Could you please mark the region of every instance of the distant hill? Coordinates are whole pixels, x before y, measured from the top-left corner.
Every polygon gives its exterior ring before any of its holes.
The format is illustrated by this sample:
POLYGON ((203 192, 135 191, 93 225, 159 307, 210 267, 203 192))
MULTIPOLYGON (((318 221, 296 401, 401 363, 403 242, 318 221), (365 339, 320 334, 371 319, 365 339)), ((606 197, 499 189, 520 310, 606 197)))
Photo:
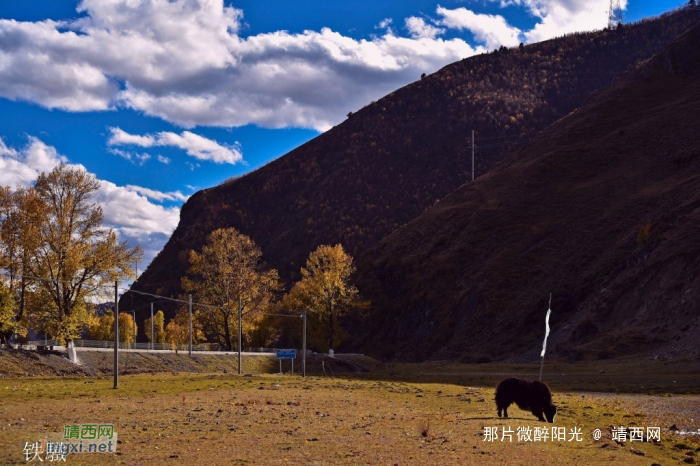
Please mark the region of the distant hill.
POLYGON ((492 167, 543 129, 581 105, 588 95, 663 49, 678 36, 699 21, 700 10, 686 10, 615 30, 571 35, 537 44, 471 57, 448 66, 357 111, 343 123, 251 174, 194 194, 182 208, 180 223, 165 247, 136 282, 134 289, 173 296, 180 291, 180 278, 187 267, 187 250, 200 248, 207 234, 217 228, 233 226, 249 236, 260 246, 269 265, 278 269, 287 284, 296 279, 308 253, 319 245, 341 243, 357 258, 380 240, 421 213, 471 178, 470 133, 476 131, 477 177, 483 177, 492 167))
POLYGON ((114 302, 105 302, 107 303, 102 303, 98 304, 95 306, 97 315, 100 316, 104 315, 106 312, 110 311, 114 312, 114 302))
POLYGON ((700 349, 700 138, 700 26, 696 26, 664 51, 590 97, 587 104, 539 134, 528 146, 474 183, 460 187, 434 207, 385 239, 366 255, 358 284, 373 301, 374 315, 364 325, 364 350, 385 357, 408 359, 447 358, 473 362, 508 358, 538 360, 549 296, 553 293, 549 355, 575 359, 646 355, 659 357, 699 355, 700 349))

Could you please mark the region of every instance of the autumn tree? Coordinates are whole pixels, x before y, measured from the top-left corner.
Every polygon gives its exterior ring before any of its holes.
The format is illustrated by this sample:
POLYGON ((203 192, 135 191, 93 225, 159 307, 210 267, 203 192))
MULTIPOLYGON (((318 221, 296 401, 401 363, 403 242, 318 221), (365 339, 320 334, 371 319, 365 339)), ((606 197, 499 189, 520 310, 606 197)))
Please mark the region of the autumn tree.
MULTIPOLYGON (((229 351, 233 350, 233 342, 237 338, 239 306, 242 315, 260 312, 280 288, 277 270, 263 270, 260 263, 262 252, 251 239, 232 228, 215 230, 209 235, 201 252, 190 251, 190 267, 181 282, 184 290, 193 294, 197 302, 211 306, 199 310, 199 319, 202 323, 204 331, 229 351)), ((250 324, 250 318, 245 320, 250 324)))
MULTIPOLYGON (((114 339, 114 311, 108 310, 101 316, 89 316, 87 320, 87 332, 88 338, 103 341, 110 341, 114 339)), ((138 332, 138 327, 136 326, 131 313, 125 312, 119 312, 119 342, 130 344, 134 343, 138 332)))
POLYGON ((114 230, 104 227, 102 208, 91 201, 100 186, 95 177, 80 168, 58 165, 49 173, 40 174, 33 189, 38 201, 35 229, 36 236, 26 268, 30 276, 40 278, 33 281, 37 302, 32 306, 33 320, 39 324, 45 332, 57 339, 69 342, 79 337, 90 312, 86 299, 102 293, 111 287, 115 281, 123 280, 130 276, 133 270, 133 264, 139 261, 142 255, 141 247, 131 248, 125 241, 120 243, 114 230))
POLYGON ((119 341, 123 343, 133 344, 135 341, 138 333, 138 329, 135 323, 131 313, 125 312, 119 312, 119 341))
POLYGON ((253 314, 253 318, 244 323, 243 330, 243 337, 245 342, 252 347, 265 347, 277 340, 280 336, 280 318, 271 314, 276 314, 281 312, 278 308, 268 307, 265 313, 253 314))
POLYGON ((88 320, 88 325, 87 334, 89 339, 104 341, 110 341, 114 339, 114 311, 108 310, 101 316, 90 316, 88 320))
POLYGON ((283 302, 288 309, 297 310, 306 309, 327 323, 328 349, 334 349, 336 344, 336 334, 340 330, 336 318, 352 309, 362 309, 368 304, 360 300, 358 289, 350 283, 350 277, 355 270, 352 257, 346 253, 341 244, 333 246, 322 245, 310 254, 305 267, 301 268, 302 279, 293 285, 291 290, 284 298, 283 302))
MULTIPOLYGON (((166 343, 165 321, 164 314, 162 310, 158 310, 153 317, 153 335, 154 343, 166 343)), ((145 319, 144 329, 146 336, 149 341, 151 340, 151 318, 145 319)))
POLYGON ((8 344, 9 338, 17 329, 19 325, 18 321, 16 320, 15 305, 12 295, 7 287, 1 284, 0 285, 0 343, 8 344))
POLYGON ((173 318, 165 327, 166 343, 170 344, 173 349, 177 349, 179 345, 187 344, 189 340, 189 328, 180 324, 173 318))
MULTIPOLYGON (((181 308, 165 327, 165 343, 171 344, 174 349, 179 345, 189 344, 189 333, 190 329, 189 316, 189 309, 181 308)), ((192 321, 192 342, 195 344, 206 340, 200 321, 199 315, 194 314, 192 321)))
POLYGON ((0 312, 0 341, 8 342, 10 336, 16 332, 26 336, 27 328, 27 310, 33 293, 28 292, 34 280, 30 278, 29 263, 38 246, 38 228, 43 218, 45 207, 38 197, 35 190, 21 188, 13 191, 8 187, 0 188, 0 269, 3 273, 1 288, 3 308, 0 312))

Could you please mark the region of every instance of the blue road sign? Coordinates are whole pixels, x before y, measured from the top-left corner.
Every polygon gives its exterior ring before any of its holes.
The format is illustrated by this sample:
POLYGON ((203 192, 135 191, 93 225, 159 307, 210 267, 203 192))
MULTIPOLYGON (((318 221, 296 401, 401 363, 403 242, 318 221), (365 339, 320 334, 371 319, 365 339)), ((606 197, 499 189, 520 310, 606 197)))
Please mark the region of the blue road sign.
POLYGON ((276 351, 277 359, 294 359, 296 356, 296 350, 294 349, 279 349, 276 351))

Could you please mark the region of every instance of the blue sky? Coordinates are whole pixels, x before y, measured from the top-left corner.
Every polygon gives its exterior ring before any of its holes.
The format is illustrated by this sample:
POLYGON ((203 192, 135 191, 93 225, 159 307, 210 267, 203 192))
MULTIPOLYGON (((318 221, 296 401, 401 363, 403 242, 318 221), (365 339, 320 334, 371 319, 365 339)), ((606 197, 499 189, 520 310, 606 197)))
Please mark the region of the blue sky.
MULTIPOLYGON (((103 206, 106 223, 117 229, 122 237, 145 248, 143 267, 157 254, 177 224, 180 207, 190 194, 250 171, 278 157, 342 121, 352 111, 454 61, 504 45, 535 42, 575 31, 604 28, 610 0, 418 0, 390 1, 288 0, 82 0, 1 0, 0 5, 0 185, 28 186, 40 171, 47 171, 60 162, 82 165, 102 182, 95 200, 103 206)), ((622 0, 627 22, 666 12, 687 2, 622 0)))

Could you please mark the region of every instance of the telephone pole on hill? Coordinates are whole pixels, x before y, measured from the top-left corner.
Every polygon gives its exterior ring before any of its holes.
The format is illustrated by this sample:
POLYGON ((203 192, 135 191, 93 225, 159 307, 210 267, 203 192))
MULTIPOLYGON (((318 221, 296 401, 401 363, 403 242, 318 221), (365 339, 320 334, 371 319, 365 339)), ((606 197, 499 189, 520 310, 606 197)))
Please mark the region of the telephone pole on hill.
POLYGON ((471 142, 472 162, 472 181, 474 181, 475 177, 475 138, 474 134, 475 134, 474 130, 472 130, 471 135, 471 142))
POLYGON ((608 29, 612 30, 618 26, 618 25, 623 24, 623 18, 622 9, 620 4, 620 0, 610 0, 610 3, 608 19, 608 29))

